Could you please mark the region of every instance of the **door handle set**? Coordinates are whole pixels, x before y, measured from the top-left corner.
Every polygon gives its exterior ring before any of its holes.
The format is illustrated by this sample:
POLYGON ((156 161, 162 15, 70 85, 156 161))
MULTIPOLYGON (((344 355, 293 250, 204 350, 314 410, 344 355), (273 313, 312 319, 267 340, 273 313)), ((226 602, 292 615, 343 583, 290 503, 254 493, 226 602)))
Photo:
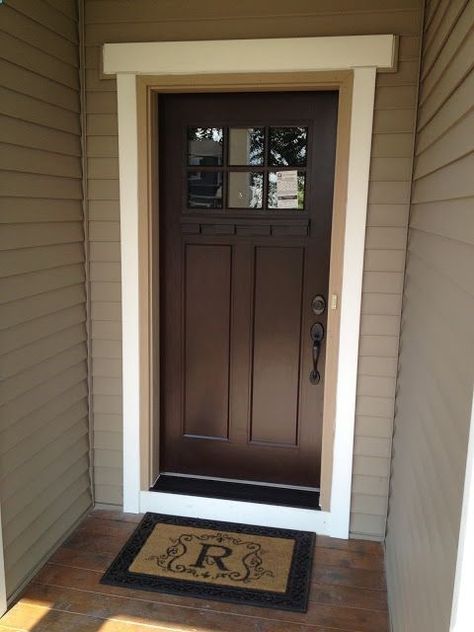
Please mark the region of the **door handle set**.
POLYGON ((313 324, 310 331, 310 335, 312 340, 312 351, 313 367, 310 373, 310 380, 311 384, 315 385, 319 384, 320 380, 320 374, 318 370, 318 364, 321 348, 322 341, 324 337, 324 328, 322 323, 318 322, 313 324))
MULTIPOLYGON (((318 364, 321 351, 322 342, 324 338, 325 332, 323 324, 320 322, 316 322, 311 327, 310 332, 310 336, 312 343, 312 355, 313 367, 310 373, 309 377, 311 384, 316 385, 320 383, 321 377, 318 368, 318 364)), ((317 295, 312 300, 311 304, 312 310, 315 315, 319 315, 323 314, 326 308, 326 301, 322 295, 317 295)))

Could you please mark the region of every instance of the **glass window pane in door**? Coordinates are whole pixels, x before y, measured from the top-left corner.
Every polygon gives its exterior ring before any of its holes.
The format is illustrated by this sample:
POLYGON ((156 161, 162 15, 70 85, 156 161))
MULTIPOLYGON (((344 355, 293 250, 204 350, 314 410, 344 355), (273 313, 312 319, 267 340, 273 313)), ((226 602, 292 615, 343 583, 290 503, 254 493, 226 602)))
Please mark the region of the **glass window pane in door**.
POLYGON ((305 171, 286 170, 282 171, 269 172, 268 177, 268 209, 275 209, 304 210, 305 182, 305 171))
POLYGON ((223 164, 223 129, 215 127, 190 127, 188 130, 188 166, 218 166, 223 164))
POLYGON ((258 165, 263 165, 264 161, 264 128, 254 127, 250 128, 231 128, 229 131, 229 164, 235 166, 258 165))
POLYGON ((254 209, 259 209, 263 207, 263 173, 242 171, 229 171, 228 190, 228 208, 254 209))
POLYGON ((222 183, 223 181, 222 172, 213 170, 205 171, 193 171, 189 170, 187 175, 188 185, 188 208, 216 209, 222 208, 222 183))
POLYGON ((302 127, 292 126, 290 127, 271 127, 269 134, 270 162, 271 166, 305 166, 307 154, 307 127, 302 127))

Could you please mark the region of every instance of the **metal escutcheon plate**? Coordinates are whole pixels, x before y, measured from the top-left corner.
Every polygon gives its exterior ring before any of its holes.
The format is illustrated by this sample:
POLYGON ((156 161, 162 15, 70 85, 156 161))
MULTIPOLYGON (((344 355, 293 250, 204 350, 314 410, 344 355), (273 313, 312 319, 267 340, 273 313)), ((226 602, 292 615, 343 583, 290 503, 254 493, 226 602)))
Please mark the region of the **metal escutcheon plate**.
POLYGON ((323 314, 326 308, 326 302, 325 298, 321 295, 316 295, 312 300, 311 307, 312 305, 312 310, 315 315, 319 315, 323 314))
POLYGON ((324 328, 322 324, 323 323, 317 322, 312 325, 310 332, 311 339, 316 342, 320 342, 324 337, 324 328))

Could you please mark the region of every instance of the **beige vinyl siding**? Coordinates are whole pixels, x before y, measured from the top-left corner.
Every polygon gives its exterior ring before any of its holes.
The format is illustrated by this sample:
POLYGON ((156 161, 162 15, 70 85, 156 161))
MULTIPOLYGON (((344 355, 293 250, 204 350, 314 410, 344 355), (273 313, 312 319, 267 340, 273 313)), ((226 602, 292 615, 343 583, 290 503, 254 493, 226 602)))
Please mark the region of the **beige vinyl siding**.
POLYGON ((116 91, 115 80, 100 78, 100 46, 106 42, 211 39, 222 38, 314 36, 391 33, 400 34, 400 59, 398 72, 378 76, 377 83, 364 284, 353 491, 352 531, 356 535, 381 539, 384 535, 387 499, 397 354, 410 184, 421 25, 421 0, 324 0, 319 2, 300 0, 290 3, 281 0, 245 1, 238 2, 207 0, 197 3, 157 3, 150 0, 126 1, 86 0, 87 113, 88 162, 91 251, 91 275, 96 495, 98 503, 120 504, 122 496, 121 405, 120 272, 116 91))
POLYGON ((83 218, 77 12, 75 0, 57 2, 10 0, 0 7, 0 414, 0 493, 8 595, 12 594, 90 506, 87 363, 83 218))
POLYGON ((409 234, 398 390, 393 452, 393 468, 387 540, 387 574, 393 631, 415 631, 446 632, 449 628, 462 499, 474 371, 474 141, 473 98, 474 0, 431 2, 427 3, 414 176, 409 234))

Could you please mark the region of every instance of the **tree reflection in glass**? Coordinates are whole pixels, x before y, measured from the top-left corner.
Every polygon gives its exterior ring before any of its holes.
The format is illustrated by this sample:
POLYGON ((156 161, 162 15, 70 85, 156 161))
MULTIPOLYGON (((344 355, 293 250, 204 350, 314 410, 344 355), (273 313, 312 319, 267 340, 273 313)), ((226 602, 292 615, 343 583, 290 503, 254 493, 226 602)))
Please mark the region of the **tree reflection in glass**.
POLYGON ((292 127, 270 127, 270 164, 274 166, 305 166, 307 153, 307 128, 294 126, 292 127))

